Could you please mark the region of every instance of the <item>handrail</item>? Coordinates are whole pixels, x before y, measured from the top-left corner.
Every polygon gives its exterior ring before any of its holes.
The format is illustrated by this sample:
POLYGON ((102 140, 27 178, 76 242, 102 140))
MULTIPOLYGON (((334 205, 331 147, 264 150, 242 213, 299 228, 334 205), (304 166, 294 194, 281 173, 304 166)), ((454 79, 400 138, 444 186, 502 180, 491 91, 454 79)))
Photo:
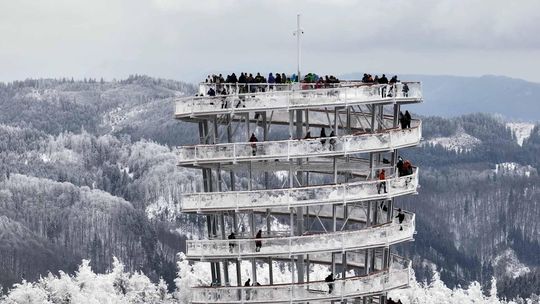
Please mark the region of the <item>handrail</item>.
POLYGON ((332 282, 327 282, 319 280, 301 283, 285 283, 271 285, 249 286, 215 286, 211 287, 201 286, 191 288, 192 294, 191 303, 259 303, 266 302, 270 299, 276 303, 287 303, 316 300, 342 299, 362 295, 367 295, 391 290, 408 286, 411 273, 411 262, 392 255, 392 263, 390 267, 364 275, 343 278, 339 278, 332 282), (333 288, 333 292, 327 292, 331 284, 333 288))
POLYGON ((312 186, 297 188, 250 190, 219 192, 208 192, 188 193, 182 195, 181 204, 182 212, 199 212, 207 210, 250 210, 258 208, 277 207, 307 206, 316 204, 321 205, 339 202, 347 203, 350 202, 389 197, 414 193, 418 184, 418 168, 414 168, 413 174, 405 176, 389 178, 383 181, 386 183, 387 193, 378 193, 377 188, 372 186, 381 184, 382 180, 371 180, 320 186, 312 186))
POLYGON ((290 255, 306 253, 318 253, 323 252, 352 250, 384 246, 402 242, 413 238, 415 227, 415 214, 410 212, 404 212, 405 216, 404 222, 400 223, 394 217, 390 221, 380 225, 367 227, 362 229, 342 231, 296 236, 238 239, 187 240, 187 255, 190 259, 198 257, 207 260, 214 258, 236 258, 240 259, 243 257, 290 255), (256 241, 260 241, 264 245, 260 251, 255 250, 254 245, 256 241), (383 234, 386 236, 377 238, 376 241, 370 242, 369 235, 377 235, 383 234), (301 244, 302 250, 295 250, 296 244, 301 244), (361 239, 362 241, 356 243, 356 239, 361 239), (327 241, 322 245, 323 240, 327 241))
POLYGON ((238 93, 225 95, 207 96, 196 96, 175 98, 176 104, 175 114, 177 118, 186 117, 191 117, 201 114, 233 112, 247 112, 257 109, 271 109, 286 108, 331 106, 337 104, 344 106, 364 103, 387 102, 403 102, 418 101, 422 99, 421 82, 403 82, 394 84, 355 84, 343 85, 333 88, 304 89, 278 90, 272 90, 261 92, 238 93), (403 88, 406 83, 409 90, 405 92, 403 88))
POLYGON ((200 163, 222 161, 243 161, 259 159, 293 158, 315 156, 327 156, 376 151, 383 151, 417 144, 421 137, 421 130, 422 122, 418 120, 413 120, 413 127, 406 129, 392 128, 373 133, 368 133, 309 139, 295 139, 255 142, 245 142, 189 145, 177 147, 176 150, 180 157, 179 164, 196 162, 200 163), (320 141, 326 139, 325 144, 320 141), (411 131, 414 137, 410 137, 411 131))
POLYGON ((412 127, 407 129, 402 129, 398 127, 393 127, 375 131, 374 133, 368 132, 358 132, 354 134, 350 134, 341 136, 327 137, 313 137, 308 139, 300 138, 288 139, 282 140, 278 140, 255 142, 244 141, 244 142, 225 143, 207 144, 188 144, 180 146, 176 146, 176 149, 179 149, 193 147, 224 147, 234 145, 251 145, 255 144, 258 145, 266 143, 277 143, 296 142, 300 141, 311 142, 316 142, 325 139, 329 141, 331 139, 342 140, 350 137, 363 136, 367 136, 375 134, 379 134, 388 133, 389 131, 404 130, 408 130, 420 128, 423 122, 419 119, 412 119, 411 122, 412 127))
MULTIPOLYGON (((294 83, 242 83, 238 82, 234 83, 209 83, 203 82, 199 83, 199 87, 234 87, 238 88, 245 87, 263 87, 267 88, 278 87, 286 87, 290 90, 278 91, 273 91, 269 90, 265 91, 239 93, 238 89, 235 90, 236 94, 226 94, 222 95, 217 92, 215 96, 188 96, 177 98, 177 101, 197 99, 216 99, 224 97, 237 96, 257 96, 279 92, 300 91, 305 93, 312 91, 316 92, 325 89, 348 88, 367 87, 376 87, 380 88, 403 84, 422 84, 418 81, 403 81, 393 84, 366 83, 353 81, 342 81, 338 83, 322 83, 323 87, 316 87, 320 83, 310 83, 306 82, 294 83), (312 86, 308 89, 304 89, 300 86, 312 86)), ((207 94, 207 91, 201 92, 198 93, 207 94)))
MULTIPOLYGON (((328 283, 323 280, 319 280, 317 281, 313 281, 298 283, 280 283, 269 285, 261 285, 257 286, 257 285, 247 287, 245 286, 196 286, 190 287, 195 290, 198 289, 221 289, 225 288, 228 289, 232 288, 243 289, 262 288, 273 287, 285 286, 298 285, 302 285, 314 283, 328 283)), ((334 282, 350 279, 363 278, 378 274, 389 270, 393 268, 393 262, 390 267, 388 267, 372 272, 368 274, 363 274, 344 278, 336 279, 334 282)), ((392 261, 399 261, 398 265, 401 264, 407 264, 403 269, 409 268, 411 264, 410 260, 406 258, 396 254, 391 254, 392 261)))

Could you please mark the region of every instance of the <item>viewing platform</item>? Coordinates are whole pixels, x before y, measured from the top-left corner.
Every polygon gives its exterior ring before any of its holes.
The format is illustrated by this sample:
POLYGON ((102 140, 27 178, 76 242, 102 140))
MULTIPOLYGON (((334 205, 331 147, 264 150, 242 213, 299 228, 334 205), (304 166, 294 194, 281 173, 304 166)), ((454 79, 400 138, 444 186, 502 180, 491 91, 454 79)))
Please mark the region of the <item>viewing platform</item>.
POLYGON ((201 212, 233 210, 239 211, 266 208, 313 206, 336 203, 344 203, 371 200, 385 199, 415 193, 418 186, 418 170, 417 167, 411 175, 385 179, 387 192, 378 193, 378 184, 382 181, 376 180, 370 180, 331 185, 323 185, 294 188, 263 190, 216 192, 204 192, 184 194, 181 201, 181 212, 201 212))
POLYGON ((402 82, 395 76, 365 74, 361 81, 341 81, 333 75, 321 77, 313 73, 302 74, 299 68, 296 74, 276 76, 242 72, 238 75, 209 74, 196 96, 175 98, 175 119, 198 126, 196 143, 175 148, 177 165, 200 173, 202 178, 191 184, 190 193, 180 193, 175 203, 176 210, 184 214, 197 214, 206 231, 195 240, 186 241, 186 258, 193 263, 209 265, 211 277, 198 280, 200 286, 190 286, 190 303, 387 303, 388 291, 409 286, 411 275, 410 261, 394 255, 394 245, 414 240, 416 225, 415 213, 400 210, 399 197, 417 193, 419 186, 419 172, 412 154, 403 159, 400 149, 417 146, 422 139, 422 123, 407 105, 423 102, 421 82, 402 82))
POLYGON ((191 303, 268 303, 269 299, 274 303, 292 303, 312 301, 327 301, 347 299, 378 294, 392 290, 407 287, 411 278, 411 268, 410 261, 393 255, 388 268, 362 276, 349 277, 342 279, 336 279, 333 283, 333 291, 329 293, 329 283, 324 281, 313 281, 305 283, 284 284, 280 284, 244 287, 236 287, 232 286, 220 287, 195 287, 191 289, 192 295, 191 303))
POLYGON ((187 241, 187 257, 194 260, 231 259, 243 259, 257 257, 268 257, 285 256, 289 257, 293 255, 313 253, 334 252, 342 252, 354 250, 388 246, 403 242, 412 240, 415 232, 415 215, 404 211, 405 218, 401 225, 395 217, 386 223, 358 230, 339 231, 299 236, 285 236, 256 239, 261 241, 262 247, 257 252, 254 238, 227 240, 193 240, 187 241))
POLYGON ((179 119, 200 116, 255 112, 259 111, 274 110, 311 109, 309 108, 341 107, 365 104, 384 104, 397 103, 404 104, 422 102, 422 90, 420 82, 401 82, 394 84, 370 84, 352 81, 347 81, 331 85, 332 87, 313 88, 315 84, 300 83, 284 84, 266 84, 256 83, 250 84, 204 83, 200 84, 200 92, 205 95, 211 87, 218 92, 225 88, 227 95, 182 97, 175 99, 175 117, 179 119), (408 88, 407 93, 403 90, 405 83, 408 88), (244 91, 248 93, 239 93, 244 91))
POLYGON ((378 152, 419 145, 422 134, 422 125, 420 120, 411 120, 411 129, 391 128, 373 133, 363 133, 352 135, 307 139, 294 139, 277 141, 245 142, 214 144, 203 144, 177 147, 178 165, 192 165, 200 163, 220 163, 257 160, 293 159, 297 158, 331 156, 345 156, 357 153, 378 152), (321 139, 326 139, 323 144, 321 139))

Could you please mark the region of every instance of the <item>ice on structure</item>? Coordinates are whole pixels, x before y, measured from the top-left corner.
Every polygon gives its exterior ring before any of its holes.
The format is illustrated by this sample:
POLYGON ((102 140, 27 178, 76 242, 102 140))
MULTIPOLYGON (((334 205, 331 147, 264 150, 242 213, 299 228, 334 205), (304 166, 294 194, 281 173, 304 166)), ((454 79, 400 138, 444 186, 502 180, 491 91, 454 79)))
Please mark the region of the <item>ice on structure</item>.
POLYGON ((361 181, 344 184, 316 186, 297 188, 245 191, 215 192, 198 193, 184 194, 182 197, 181 208, 183 212, 203 210, 228 210, 253 209, 271 207, 308 206, 313 205, 328 204, 336 202, 345 202, 375 199, 408 194, 415 192, 418 185, 418 169, 416 169, 412 175, 400 177, 390 178, 386 180, 386 186, 388 193, 378 193, 378 186, 380 182, 376 180, 361 181))
MULTIPOLYGON (((342 83, 339 87, 333 88, 312 89, 306 90, 292 90, 292 87, 281 90, 273 90, 265 89, 266 92, 260 92, 241 95, 229 95, 210 97, 196 97, 182 98, 177 101, 175 113, 178 116, 188 116, 194 113, 228 112, 238 109, 244 111, 254 110, 263 108, 269 109, 310 106, 326 106, 340 104, 357 104, 389 101, 403 99, 408 100, 422 98, 421 84, 417 82, 407 83, 409 90, 407 97, 402 91, 404 83, 397 83, 394 88, 392 85, 359 85, 359 83, 342 83), (395 92, 398 94, 393 94, 382 95, 383 90, 387 92, 395 92)), ((206 86, 215 86, 215 84, 202 84, 201 94, 206 94, 206 86)), ((236 85, 221 85, 225 87, 236 87, 236 85)), ((258 84, 257 87, 261 87, 266 86, 258 84)))
POLYGON ((268 286, 246 287, 200 287, 192 288, 192 296, 191 301, 194 303, 205 303, 209 302, 216 303, 241 302, 264 302, 271 298, 273 302, 309 301, 358 296, 377 293, 407 286, 411 277, 410 263, 406 260, 394 257, 390 268, 384 271, 376 272, 367 276, 358 276, 339 279, 334 282, 333 292, 329 293, 329 284, 323 281, 316 281, 307 283, 287 284, 268 286))
POLYGON ((190 258, 198 258, 203 259, 207 258, 228 257, 266 256, 270 255, 274 256, 307 253, 346 251, 363 248, 388 246, 397 243, 412 239, 415 229, 415 219, 414 214, 406 213, 404 222, 399 224, 395 218, 390 222, 386 224, 358 230, 342 231, 303 236, 281 237, 262 238, 262 247, 258 253, 255 248, 255 242, 253 238, 229 240, 195 240, 187 242, 187 256, 190 258))
POLYGON ((177 152, 180 163, 186 163, 198 161, 204 162, 229 161, 257 159, 273 159, 293 157, 312 156, 319 156, 341 154, 349 154, 373 151, 387 150, 416 145, 420 142, 421 134, 421 122, 417 120, 413 120, 412 128, 408 129, 392 129, 382 132, 373 134, 349 135, 330 138, 323 144, 319 139, 270 141, 254 143, 247 142, 235 143, 228 143, 212 145, 199 145, 178 147, 177 152), (335 144, 330 144, 331 139, 335 140, 335 144))

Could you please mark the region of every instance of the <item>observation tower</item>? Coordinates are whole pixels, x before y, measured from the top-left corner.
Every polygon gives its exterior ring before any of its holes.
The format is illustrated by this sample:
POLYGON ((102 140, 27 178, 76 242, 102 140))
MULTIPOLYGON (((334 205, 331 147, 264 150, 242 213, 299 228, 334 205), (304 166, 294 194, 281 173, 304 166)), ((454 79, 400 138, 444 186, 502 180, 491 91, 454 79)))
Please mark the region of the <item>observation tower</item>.
POLYGON ((420 82, 399 82, 391 84, 364 83, 360 81, 342 81, 320 85, 313 83, 200 83, 199 92, 204 95, 176 100, 175 119, 199 124, 199 144, 177 147, 178 165, 201 170, 203 183, 196 193, 184 194, 181 199, 181 212, 205 216, 208 233, 206 239, 188 241, 186 257, 191 261, 210 263, 213 284, 192 287, 192 303, 304 303, 311 302, 386 303, 387 291, 409 286, 411 262, 392 253, 392 245, 413 240, 415 229, 415 214, 406 211, 398 212, 393 198, 416 193, 418 185, 418 168, 412 167, 408 173, 398 172, 398 149, 417 146, 421 138, 421 121, 412 119, 409 127, 402 128, 399 115, 406 105, 423 102, 420 82), (211 89, 224 95, 206 96, 211 89), (327 137, 320 137, 323 128, 327 137), (383 181, 380 174, 383 169, 385 173, 383 181))

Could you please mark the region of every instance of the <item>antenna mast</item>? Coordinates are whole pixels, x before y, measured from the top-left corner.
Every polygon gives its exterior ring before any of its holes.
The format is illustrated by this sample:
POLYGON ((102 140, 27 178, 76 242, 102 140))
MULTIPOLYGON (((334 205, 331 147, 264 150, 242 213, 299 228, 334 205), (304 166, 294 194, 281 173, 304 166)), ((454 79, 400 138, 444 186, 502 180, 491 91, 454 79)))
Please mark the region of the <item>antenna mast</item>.
POLYGON ((297 13, 297 28, 294 34, 297 38, 297 70, 298 80, 300 83, 301 75, 301 35, 305 32, 301 29, 300 24, 300 19, 301 15, 297 13))

